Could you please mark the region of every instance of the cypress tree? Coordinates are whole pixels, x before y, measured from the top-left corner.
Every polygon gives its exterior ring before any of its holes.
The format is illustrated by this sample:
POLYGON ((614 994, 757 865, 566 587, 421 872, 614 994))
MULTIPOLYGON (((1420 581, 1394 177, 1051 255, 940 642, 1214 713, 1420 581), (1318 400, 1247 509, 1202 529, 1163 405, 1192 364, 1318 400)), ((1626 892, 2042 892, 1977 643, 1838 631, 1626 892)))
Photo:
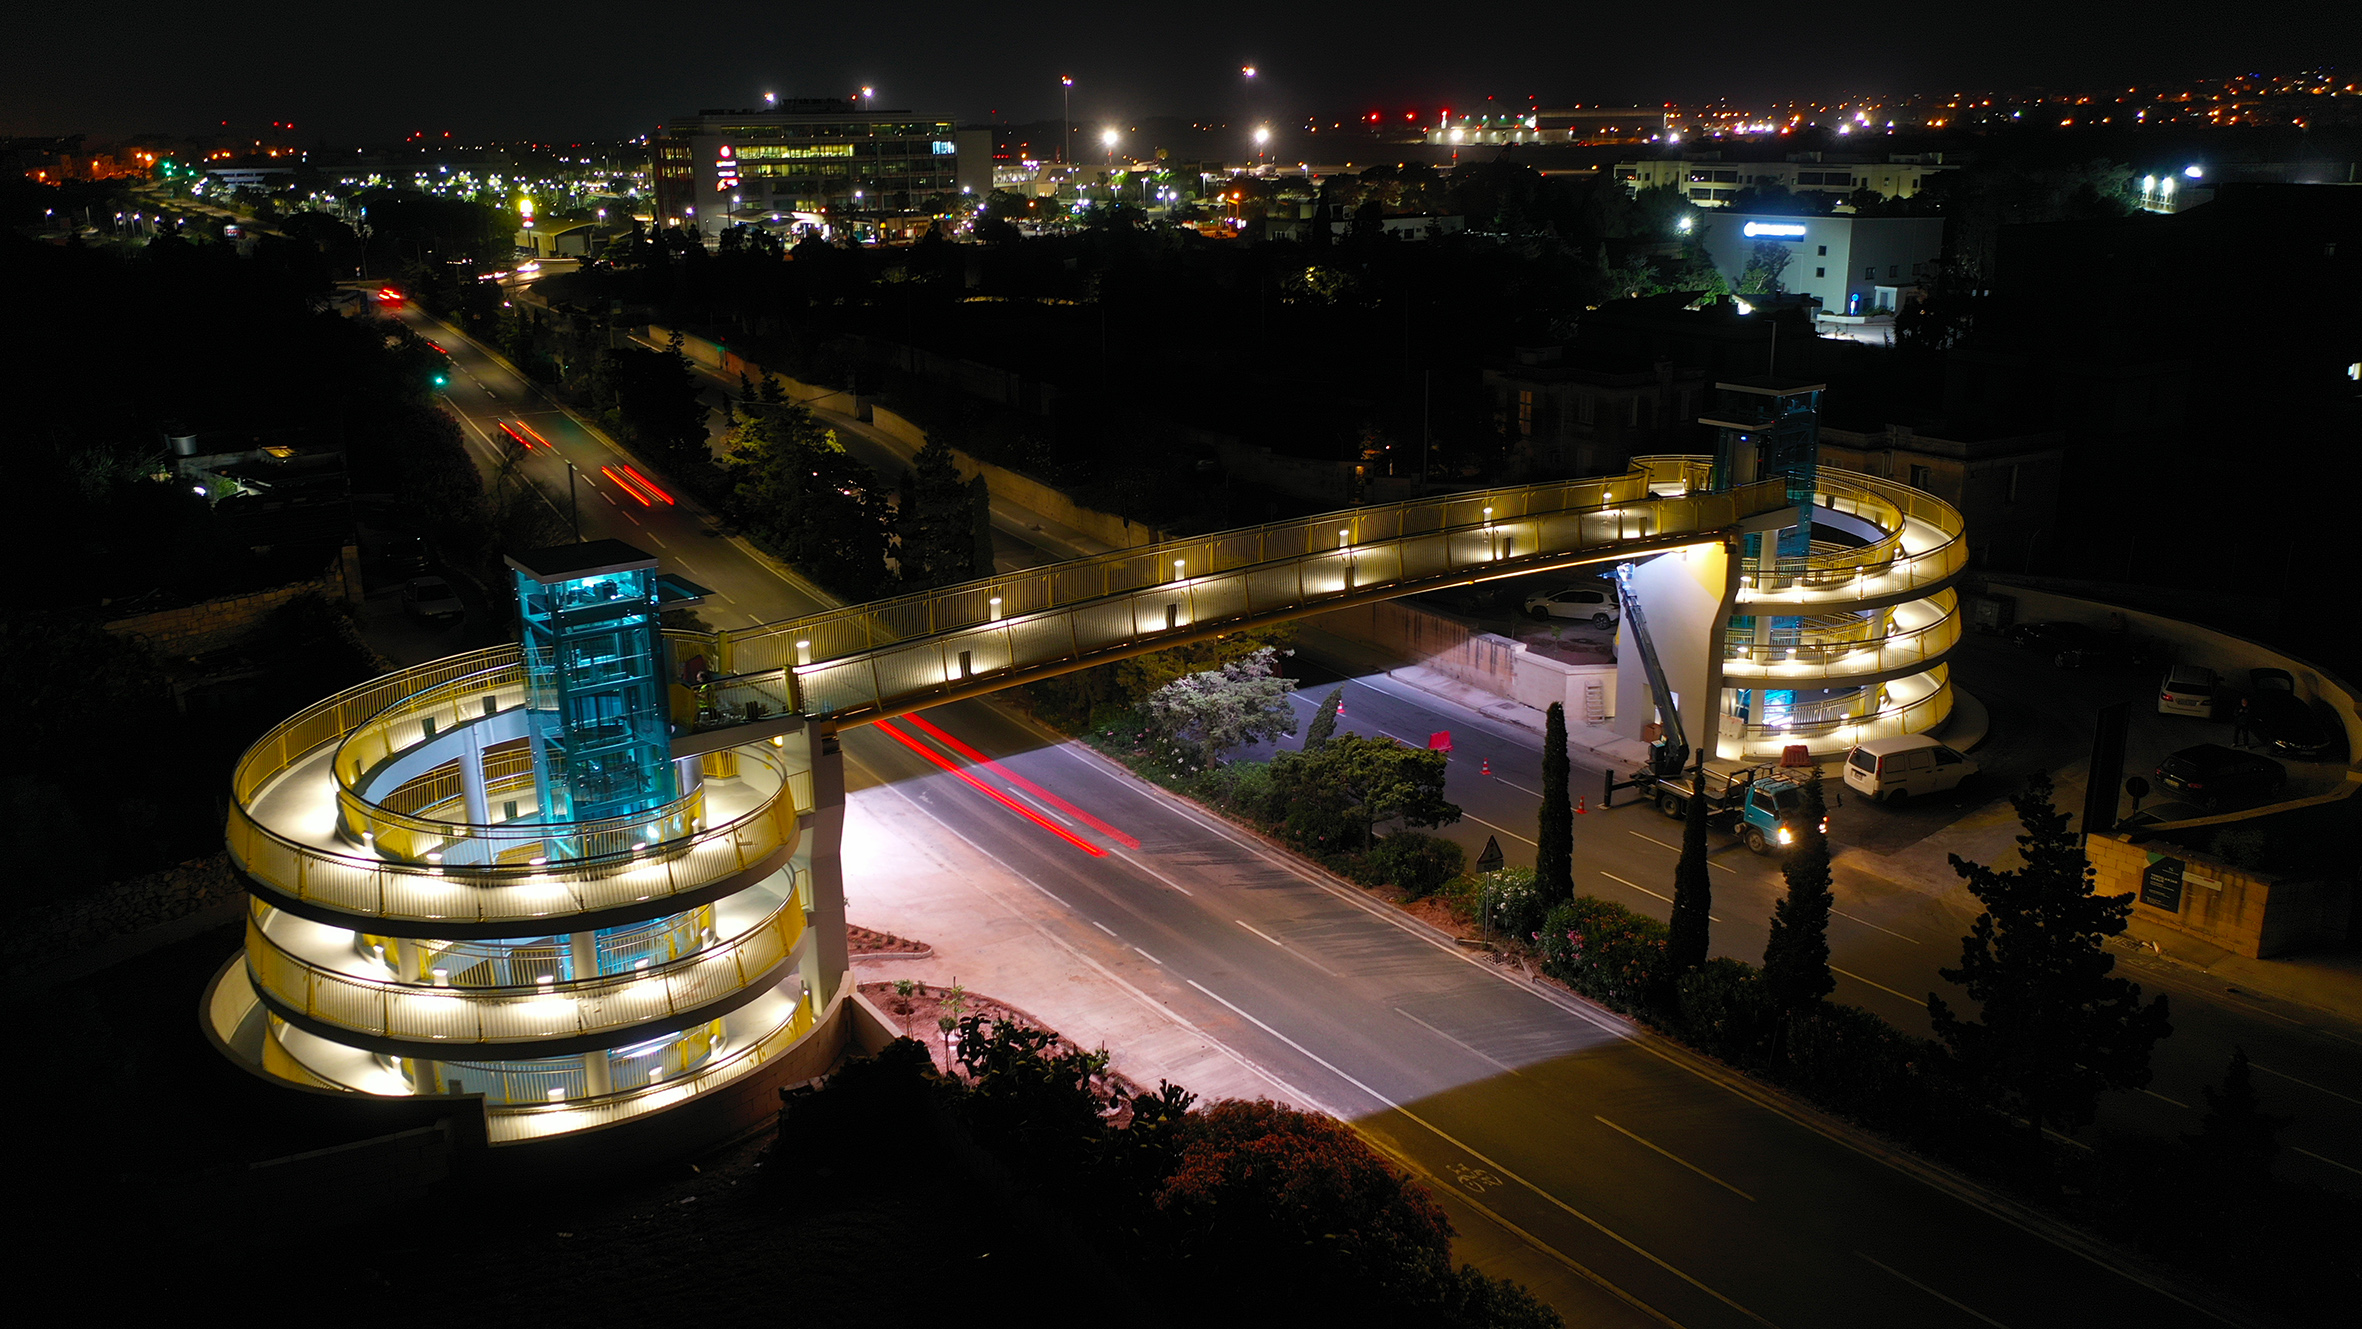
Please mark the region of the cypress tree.
POLYGON ((2069 829, 2069 816, 2054 809, 2049 776, 2037 773, 2026 793, 2012 800, 2026 833, 2016 838, 2024 865, 2004 872, 1951 855, 1950 863, 1985 908, 1963 940, 1961 965, 1938 972, 1980 1004, 1980 1020, 1962 1020, 1933 992, 1927 1005, 1935 1033, 1964 1068, 1999 1093, 2005 1104, 2022 1114, 2036 1143, 2046 1122, 2072 1129, 2090 1121, 2101 1089, 2136 1089, 2148 1084, 2153 1045, 2171 1032, 2166 996, 2143 1003, 2139 985, 2111 973, 2116 960, 2103 949, 2106 938, 2123 933, 2133 896, 2097 897, 2081 834, 2069 829))
POLYGON ((989 504, 989 489, 984 475, 980 473, 968 480, 968 497, 970 501, 974 547, 971 575, 978 577, 992 575, 997 569, 989 504))
POLYGON ((1711 894, 1707 856, 1707 819, 1703 760, 1693 771, 1692 794, 1688 802, 1680 854, 1676 870, 1667 949, 1671 977, 1677 978, 1703 965, 1708 956, 1711 894))
POLYGON ((1832 906, 1830 856, 1827 841, 1820 829, 1826 803, 1820 774, 1816 766, 1805 785, 1799 838, 1783 865, 1787 893, 1775 906, 1761 973, 1762 991, 1774 1017, 1783 1017, 1814 1003, 1834 990, 1834 977, 1829 967, 1828 923, 1832 906))
POLYGON ((1314 751, 1324 746, 1335 733, 1337 726, 1337 714, 1343 701, 1341 684, 1325 697, 1315 717, 1308 727, 1304 744, 1304 751, 1314 751))
POLYGON ((2203 1090, 2208 1107, 2198 1134, 2181 1137, 2205 1161, 2236 1177, 2256 1182, 2268 1178, 2273 1157, 2279 1150, 2278 1136, 2294 1119, 2263 1112, 2253 1087, 2249 1061, 2242 1047, 2235 1047, 2221 1090, 2206 1085, 2203 1090))
POLYGON ((1546 901, 1571 899, 1574 893, 1571 858, 1573 825, 1569 783, 1568 739, 1563 703, 1552 702, 1547 711, 1541 779, 1542 784, 1537 836, 1536 887, 1546 901))

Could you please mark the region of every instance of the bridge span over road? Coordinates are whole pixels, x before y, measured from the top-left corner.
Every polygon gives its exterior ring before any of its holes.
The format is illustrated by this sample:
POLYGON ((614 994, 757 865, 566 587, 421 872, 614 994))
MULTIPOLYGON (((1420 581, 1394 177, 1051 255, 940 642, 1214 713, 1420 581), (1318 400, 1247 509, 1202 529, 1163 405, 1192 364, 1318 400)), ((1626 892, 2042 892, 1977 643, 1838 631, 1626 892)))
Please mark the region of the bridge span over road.
MULTIPOLYGON (((1861 528, 1806 557, 1751 564, 1739 536, 1793 518, 1794 497, 1776 482, 1709 494, 1699 462, 1666 458, 1619 477, 1380 507, 1077 561, 914 597, 809 613, 737 632, 663 634, 661 652, 672 760, 698 772, 654 812, 592 824, 548 821, 515 743, 538 704, 530 660, 508 647, 392 675, 298 713, 249 753, 238 774, 230 844, 257 898, 246 953, 218 977, 205 1009, 225 1049, 289 1083, 478 1113, 493 1157, 713 1128, 766 1108, 772 1083, 826 1063, 846 1041, 842 841, 850 731, 881 719, 1175 642, 1454 582, 1650 557, 1713 601, 1692 623, 1695 659, 1667 662, 1705 719, 1764 670, 1827 683, 1941 667, 1949 580, 1965 558, 1955 522, 1870 478, 1824 473, 1820 506, 1861 528)), ((2137 1300, 2144 1319, 2196 1323, 2188 1308, 1739 1096, 1573 1008, 1526 994, 1272 864, 1236 881, 1244 850, 1051 749, 1024 759, 1039 785, 1075 802, 1105 797, 1137 840, 1055 868, 1028 861, 979 791, 944 780, 914 752, 868 744, 850 778, 938 792, 930 812, 991 862, 1027 863, 1042 893, 1139 954, 1139 983, 1367 1129, 1445 1185, 1461 1185, 1565 1272, 1578 1265, 1633 1296, 1601 1299, 1602 1323, 2068 1323, 2137 1300), (1980 1289, 1963 1262, 2028 1273, 2023 1292, 1980 1289), (1197 926, 1211 900, 1226 941, 1197 926)), ((989 749, 1020 743, 969 724, 980 708, 946 706, 936 718, 989 749)), ((1880 714, 1877 691, 1827 732, 1927 714, 1880 714)), ((1723 742, 1752 742, 1746 728, 1699 726, 1723 742)))

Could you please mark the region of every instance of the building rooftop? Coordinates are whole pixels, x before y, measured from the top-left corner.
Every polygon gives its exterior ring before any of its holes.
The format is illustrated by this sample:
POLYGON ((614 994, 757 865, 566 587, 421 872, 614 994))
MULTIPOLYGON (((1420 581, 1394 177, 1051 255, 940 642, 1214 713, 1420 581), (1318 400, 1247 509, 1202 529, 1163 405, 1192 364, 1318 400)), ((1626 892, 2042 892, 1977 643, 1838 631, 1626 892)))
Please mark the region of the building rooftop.
POLYGON ((620 540, 605 539, 583 543, 551 547, 509 556, 506 560, 510 566, 544 583, 563 581, 605 573, 654 568, 658 560, 638 548, 620 540))

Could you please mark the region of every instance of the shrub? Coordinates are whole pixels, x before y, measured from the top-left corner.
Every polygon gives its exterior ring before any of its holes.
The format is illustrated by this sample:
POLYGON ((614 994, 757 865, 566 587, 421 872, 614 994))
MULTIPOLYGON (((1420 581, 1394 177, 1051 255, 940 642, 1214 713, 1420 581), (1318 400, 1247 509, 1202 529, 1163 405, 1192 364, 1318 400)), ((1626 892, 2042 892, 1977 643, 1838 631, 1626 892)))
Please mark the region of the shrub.
POLYGON ((1718 957, 1679 979, 1676 990, 1676 1008, 1682 1039, 1705 1053, 1739 1064, 1753 1062, 1766 1030, 1761 977, 1755 967, 1729 957, 1718 957))
POLYGON ((1550 910, 1540 929, 1545 971, 1585 995, 1627 1012, 1647 1008, 1666 988, 1670 971, 1666 951, 1668 930, 1665 924, 1617 904, 1594 897, 1579 896, 1550 910))
POLYGON ((1462 872, 1466 852, 1454 842, 1428 834, 1405 830, 1384 837, 1362 862, 1363 878, 1374 884, 1390 884, 1417 899, 1431 895, 1462 872))
POLYGON ((1256 1304, 1311 1302, 1366 1312, 1384 1309, 1403 1295, 1432 1294, 1450 1275, 1450 1223, 1429 1191, 1397 1172, 1344 1123, 1266 1101, 1225 1100, 1191 1115, 1181 1127, 1178 1164, 1153 1198, 1172 1251, 1256 1304))
POLYGON ((1531 867, 1510 867, 1479 875, 1476 904, 1477 920, 1489 933, 1500 934, 1529 945, 1537 943, 1552 905, 1537 883, 1535 869, 1531 867))
POLYGON ((1189 796, 1249 821, 1258 823, 1270 820, 1275 799, 1270 767, 1265 762, 1241 761, 1204 770, 1187 781, 1184 790, 1189 796))

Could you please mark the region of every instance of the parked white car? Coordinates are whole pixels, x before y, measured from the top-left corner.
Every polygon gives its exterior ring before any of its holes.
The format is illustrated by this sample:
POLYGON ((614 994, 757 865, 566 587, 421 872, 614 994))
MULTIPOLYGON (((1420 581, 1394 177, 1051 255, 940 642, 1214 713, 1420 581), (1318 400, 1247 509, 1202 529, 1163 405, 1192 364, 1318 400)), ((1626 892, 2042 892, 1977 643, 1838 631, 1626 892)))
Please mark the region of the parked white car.
POLYGON ((1607 627, 1616 623, 1620 616, 1620 607, 1614 594, 1607 589, 1596 587, 1570 587, 1558 591, 1538 593, 1527 598, 1523 606, 1526 613, 1534 618, 1547 618, 1585 620, 1596 627, 1607 627))
POLYGON ((1912 797, 1951 791, 1979 770, 1977 762, 1926 735, 1907 735, 1863 741, 1851 750, 1843 768, 1846 785, 1876 801, 1899 804, 1912 797))
POLYGON ((2161 682, 2157 708, 2161 714, 2193 715, 2203 718, 2213 718, 2221 692, 2219 676, 2215 670, 2202 666, 2182 664, 2170 667, 2161 682))

